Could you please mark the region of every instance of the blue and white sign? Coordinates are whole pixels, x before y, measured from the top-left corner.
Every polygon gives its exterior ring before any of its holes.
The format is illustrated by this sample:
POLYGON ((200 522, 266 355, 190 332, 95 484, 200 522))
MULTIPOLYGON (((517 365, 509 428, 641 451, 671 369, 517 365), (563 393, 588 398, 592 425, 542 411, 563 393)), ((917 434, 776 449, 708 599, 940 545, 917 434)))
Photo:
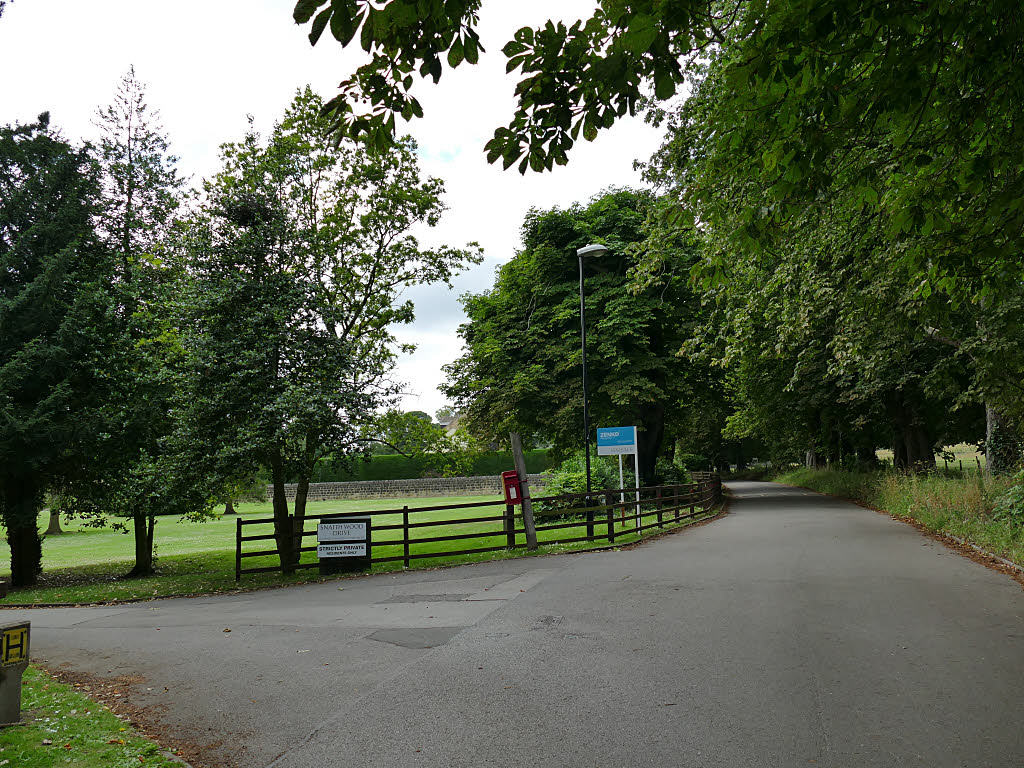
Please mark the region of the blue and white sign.
POLYGON ((597 431, 597 449, 598 455, 614 455, 637 454, 636 426, 631 426, 605 428, 599 427, 597 431))

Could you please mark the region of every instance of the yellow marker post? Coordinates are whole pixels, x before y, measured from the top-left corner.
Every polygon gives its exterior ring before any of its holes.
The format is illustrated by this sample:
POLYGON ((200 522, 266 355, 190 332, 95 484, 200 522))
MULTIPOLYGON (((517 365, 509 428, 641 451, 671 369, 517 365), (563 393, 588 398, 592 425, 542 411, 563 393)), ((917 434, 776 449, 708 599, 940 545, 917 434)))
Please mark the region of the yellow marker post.
POLYGON ((20 622, 0 625, 0 727, 21 722, 21 690, 22 674, 28 665, 29 657, 30 622, 20 622))

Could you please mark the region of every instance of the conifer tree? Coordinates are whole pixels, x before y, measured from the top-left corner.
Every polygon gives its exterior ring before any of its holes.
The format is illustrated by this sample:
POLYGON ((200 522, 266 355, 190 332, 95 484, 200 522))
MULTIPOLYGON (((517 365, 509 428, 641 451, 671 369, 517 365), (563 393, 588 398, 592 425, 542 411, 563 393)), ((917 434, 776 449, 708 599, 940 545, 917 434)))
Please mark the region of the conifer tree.
POLYGON ((13 585, 32 585, 41 569, 42 545, 36 522, 46 493, 93 451, 94 442, 105 432, 99 406, 110 388, 107 350, 110 344, 109 309, 110 257, 93 228, 99 194, 98 168, 86 148, 73 147, 49 126, 49 114, 44 112, 34 124, 0 126, 0 512, 10 547, 13 585))

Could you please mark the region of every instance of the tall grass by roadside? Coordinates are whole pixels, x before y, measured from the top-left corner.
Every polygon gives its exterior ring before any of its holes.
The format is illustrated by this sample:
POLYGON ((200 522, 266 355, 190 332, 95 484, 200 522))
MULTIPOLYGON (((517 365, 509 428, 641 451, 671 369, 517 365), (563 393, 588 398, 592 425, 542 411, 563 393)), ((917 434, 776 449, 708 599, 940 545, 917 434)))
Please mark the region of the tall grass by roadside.
POLYGON ((999 500, 1005 498, 1014 482, 1013 478, 991 476, 981 473, 948 476, 906 474, 893 471, 860 472, 825 469, 820 470, 798 469, 775 478, 778 482, 799 486, 827 494, 855 500, 902 517, 912 518, 930 530, 960 538, 1020 565, 1024 565, 1024 525, 1018 517, 999 513, 999 500))

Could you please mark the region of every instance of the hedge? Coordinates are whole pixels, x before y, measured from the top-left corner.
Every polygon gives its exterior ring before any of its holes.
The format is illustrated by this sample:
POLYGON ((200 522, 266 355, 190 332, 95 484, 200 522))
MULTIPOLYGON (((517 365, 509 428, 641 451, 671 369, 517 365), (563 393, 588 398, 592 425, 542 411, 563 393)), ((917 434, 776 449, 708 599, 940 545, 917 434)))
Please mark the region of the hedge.
MULTIPOLYGON (((311 478, 312 482, 334 482, 412 479, 428 476, 433 473, 427 462, 397 454, 372 456, 369 461, 358 461, 352 468, 337 467, 328 459, 318 463, 311 478)), ((480 455, 474 462, 469 474, 474 476, 497 475, 506 470, 515 469, 511 452, 489 452, 480 455)), ((524 452, 527 473, 539 473, 554 465, 547 449, 537 449, 524 452)))

